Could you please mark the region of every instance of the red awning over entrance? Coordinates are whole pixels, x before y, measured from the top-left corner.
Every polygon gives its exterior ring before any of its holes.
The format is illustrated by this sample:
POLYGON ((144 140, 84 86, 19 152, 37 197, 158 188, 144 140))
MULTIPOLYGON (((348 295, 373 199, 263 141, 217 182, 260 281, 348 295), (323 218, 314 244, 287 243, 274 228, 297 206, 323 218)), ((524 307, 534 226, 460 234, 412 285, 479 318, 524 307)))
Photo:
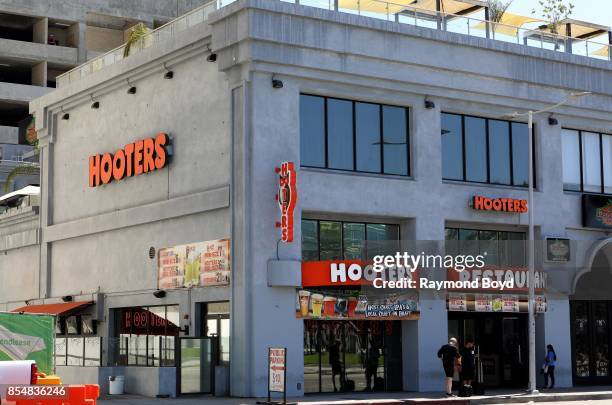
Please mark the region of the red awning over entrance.
POLYGON ((12 312, 21 313, 33 313, 40 314, 61 315, 74 310, 88 306, 94 303, 90 301, 83 301, 81 302, 71 302, 50 304, 30 305, 22 307, 12 310, 12 312))

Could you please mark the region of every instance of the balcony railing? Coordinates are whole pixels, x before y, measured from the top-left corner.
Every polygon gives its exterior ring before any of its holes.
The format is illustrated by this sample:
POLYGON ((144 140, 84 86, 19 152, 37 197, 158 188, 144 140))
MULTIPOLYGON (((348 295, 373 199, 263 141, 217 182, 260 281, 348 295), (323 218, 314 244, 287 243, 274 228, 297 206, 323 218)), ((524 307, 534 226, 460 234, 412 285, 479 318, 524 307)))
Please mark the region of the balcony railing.
MULTIPOLYGON (((536 26, 529 28, 504 24, 467 16, 422 9, 397 3, 379 0, 306 0, 287 0, 287 2, 313 7, 366 16, 420 27, 424 27, 476 37, 493 39, 500 41, 604 60, 612 61, 612 46, 599 40, 574 38, 551 32, 536 26)), ((173 37, 177 33, 206 21, 210 13, 235 1, 236 0, 214 0, 150 32, 130 48, 131 54, 173 37)), ((124 59, 125 44, 124 44, 77 67, 57 77, 57 87, 61 87, 87 76, 105 67, 124 59)))
POLYGON ((612 60, 612 45, 599 41, 574 38, 551 32, 537 27, 542 23, 531 23, 534 27, 529 28, 497 23, 464 15, 460 15, 423 9, 392 2, 379 0, 358 0, 354 1, 332 0, 289 0, 288 2, 325 9, 366 16, 415 26, 424 27, 476 37, 488 38, 500 41, 518 44, 605 60, 612 60))

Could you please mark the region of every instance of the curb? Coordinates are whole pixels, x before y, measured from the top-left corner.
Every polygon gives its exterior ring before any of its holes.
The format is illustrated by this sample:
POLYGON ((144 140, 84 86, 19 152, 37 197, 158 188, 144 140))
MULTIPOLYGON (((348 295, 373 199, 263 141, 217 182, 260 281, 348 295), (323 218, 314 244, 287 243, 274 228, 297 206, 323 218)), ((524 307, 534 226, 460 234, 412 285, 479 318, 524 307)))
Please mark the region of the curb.
POLYGON ((537 395, 511 396, 505 396, 473 399, 469 401, 469 405, 499 404, 516 403, 514 404, 533 402, 571 402, 576 401, 599 400, 612 399, 612 393, 607 392, 602 394, 594 393, 586 393, 584 394, 576 393, 537 395))

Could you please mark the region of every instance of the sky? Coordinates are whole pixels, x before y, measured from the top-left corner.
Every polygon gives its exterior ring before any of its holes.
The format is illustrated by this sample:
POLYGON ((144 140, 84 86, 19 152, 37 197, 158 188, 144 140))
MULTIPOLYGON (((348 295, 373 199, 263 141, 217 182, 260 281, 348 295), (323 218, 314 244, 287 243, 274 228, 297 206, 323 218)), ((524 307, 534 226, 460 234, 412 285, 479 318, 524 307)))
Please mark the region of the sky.
MULTIPOLYGON (((612 0, 571 0, 575 7, 571 17, 578 20, 582 20, 606 26, 612 26, 612 0)), ((538 0, 513 0, 513 1, 508 11, 519 14, 530 16, 533 9, 537 9, 535 17, 541 17, 539 4, 538 0)))

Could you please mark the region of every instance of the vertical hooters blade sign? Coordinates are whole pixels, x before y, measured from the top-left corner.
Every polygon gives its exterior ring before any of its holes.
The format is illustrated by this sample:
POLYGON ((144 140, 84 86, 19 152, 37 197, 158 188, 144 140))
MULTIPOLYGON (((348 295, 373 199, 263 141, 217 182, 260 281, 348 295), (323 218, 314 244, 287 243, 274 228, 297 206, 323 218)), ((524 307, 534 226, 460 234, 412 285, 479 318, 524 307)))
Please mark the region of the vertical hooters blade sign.
POLYGON ((276 223, 276 227, 281 228, 281 240, 286 243, 293 243, 294 223, 294 211, 297 201, 296 174, 295 168, 293 162, 282 162, 280 168, 276 167, 275 171, 279 176, 279 185, 278 192, 276 196, 281 212, 281 221, 276 223))

